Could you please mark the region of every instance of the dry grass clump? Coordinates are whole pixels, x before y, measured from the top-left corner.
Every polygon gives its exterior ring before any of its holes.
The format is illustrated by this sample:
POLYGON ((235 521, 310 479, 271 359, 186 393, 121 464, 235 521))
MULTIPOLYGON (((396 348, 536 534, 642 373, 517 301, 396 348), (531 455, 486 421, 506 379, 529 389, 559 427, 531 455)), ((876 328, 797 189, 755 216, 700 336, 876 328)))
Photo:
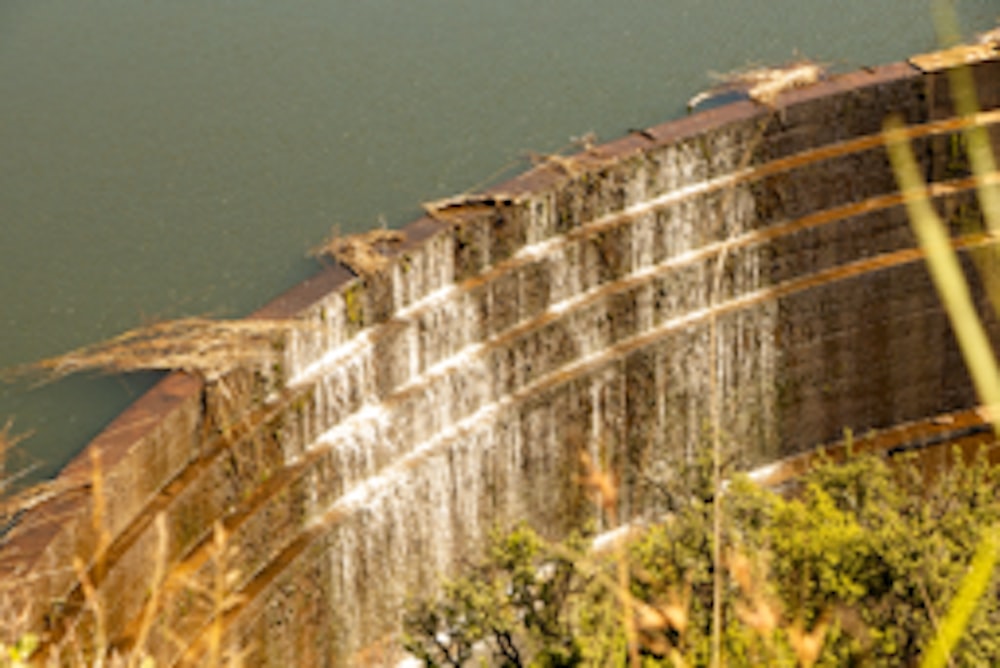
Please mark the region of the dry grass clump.
POLYGON ((718 84, 692 97, 686 106, 690 112, 702 103, 719 95, 730 92, 745 92, 749 98, 760 104, 774 108, 778 96, 785 92, 817 83, 825 77, 826 71, 824 66, 808 59, 800 59, 781 66, 749 68, 721 74, 711 73, 712 78, 718 80, 718 84))
POLYGON ((35 466, 19 466, 11 467, 10 453, 19 443, 30 436, 30 432, 24 433, 13 433, 13 419, 9 418, 0 429, 0 529, 9 524, 17 514, 43 502, 56 494, 57 486, 55 482, 40 483, 19 491, 15 491, 23 480, 35 470, 35 466))
POLYGON ((533 166, 543 166, 552 168, 566 176, 573 177, 579 176, 584 172, 586 168, 580 165, 578 159, 572 156, 567 156, 557 153, 539 153, 531 152, 527 155, 533 166))
POLYGON ((977 34, 976 39, 976 44, 998 47, 1000 47, 1000 26, 991 30, 977 34))
POLYGON ((597 135, 593 132, 588 132, 576 137, 572 137, 569 145, 552 153, 527 152, 527 156, 533 166, 542 166, 551 167, 569 177, 576 177, 586 171, 586 165, 582 164, 578 156, 574 155, 567 156, 562 154, 565 149, 580 149, 585 154, 593 154, 597 141, 597 135))
POLYGON ((7 377, 41 376, 41 382, 51 382, 79 372, 98 371, 110 374, 154 370, 181 370, 198 374, 212 381, 234 368, 246 364, 259 364, 269 359, 273 351, 282 347, 285 335, 303 324, 293 320, 233 320, 223 321, 194 317, 168 321, 127 331, 110 339, 80 348, 67 353, 15 368, 5 373, 7 377))
MULTIPOLYGON (((25 489, 14 492, 8 492, 17 482, 31 472, 34 468, 26 468, 11 476, 4 474, 4 478, 0 486, 0 528, 8 526, 15 518, 19 514, 40 505, 66 491, 71 488, 68 484, 57 481, 47 481, 33 484, 25 489)), ((0 583, 0 591, 4 584, 0 583)))
POLYGON ((342 235, 335 229, 329 238, 316 248, 310 251, 310 257, 330 256, 359 276, 366 276, 378 273, 385 269, 391 261, 386 253, 404 240, 405 236, 402 232, 386 229, 377 229, 351 235, 342 235))
POLYGON ((747 92, 751 99, 761 104, 773 106, 778 96, 784 92, 816 83, 821 80, 825 73, 824 67, 815 62, 805 59, 783 66, 771 68, 766 67, 756 68, 734 73, 729 76, 729 81, 738 84, 747 86, 747 92))
MULTIPOLYGON (((205 549, 207 568, 196 575, 169 558, 170 532, 167 512, 158 512, 153 520, 156 542, 149 560, 149 569, 136 585, 144 588, 147 594, 141 607, 123 627, 113 627, 108 624, 109 603, 113 604, 115 592, 109 588, 109 570, 112 566, 113 539, 107 528, 108 499, 100 453, 92 449, 90 487, 92 497, 91 522, 97 541, 90 551, 73 557, 72 562, 78 589, 63 602, 65 616, 53 617, 54 624, 43 631, 29 629, 26 612, 11 604, 11 593, 0 586, 0 668, 23 666, 87 666, 91 668, 153 668, 174 650, 182 665, 226 666, 234 668, 243 665, 248 648, 237 647, 226 635, 226 614, 239 599, 232 589, 241 574, 235 566, 239 558, 221 522, 217 520, 205 549), (177 635, 174 629, 181 621, 169 611, 179 608, 198 611, 195 637, 177 635)), ((13 582, 11 589, 31 585, 26 582, 13 582)))
POLYGON ((7 461, 10 451, 21 441, 28 436, 25 434, 12 434, 13 418, 8 418, 2 427, 0 427, 0 494, 4 493, 13 481, 8 475, 7 468, 7 461))
POLYGON ((481 194, 467 192, 439 199, 420 203, 422 207, 431 218, 448 221, 447 214, 457 212, 461 212, 468 208, 483 207, 495 207, 512 204, 517 201, 516 196, 503 193, 481 194))

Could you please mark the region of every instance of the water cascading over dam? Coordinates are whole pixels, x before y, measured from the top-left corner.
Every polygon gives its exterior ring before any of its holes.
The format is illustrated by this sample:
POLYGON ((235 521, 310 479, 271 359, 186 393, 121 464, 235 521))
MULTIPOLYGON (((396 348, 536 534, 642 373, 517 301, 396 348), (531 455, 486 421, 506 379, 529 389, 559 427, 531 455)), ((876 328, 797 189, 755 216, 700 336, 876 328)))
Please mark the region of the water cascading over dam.
MULTIPOLYGON (((635 133, 568 158, 554 158, 484 194, 444 202, 407 228, 385 269, 361 278, 333 265, 259 311, 257 318, 293 318, 297 324, 287 336, 271 341, 268 362, 209 380, 174 372, 122 414, 60 476, 57 495, 27 513, 0 549, 0 571, 13 603, 27 606, 27 627, 41 632, 49 653, 92 636, 96 626, 89 601, 98 601, 109 645, 126 649, 139 642, 163 665, 199 661, 209 649, 212 589, 219 536, 225 534, 228 599, 220 626, 226 643, 246 650, 249 665, 354 665, 392 661, 401 601, 476 555, 491 528, 524 520, 554 539, 598 513, 579 483, 581 451, 617 475, 621 486, 619 516, 631 519, 656 508, 644 482, 705 445, 714 396, 718 398, 722 433, 745 465, 759 465, 839 439, 846 427, 861 432, 928 420, 967 430, 975 396, 915 243, 880 136, 884 117, 898 112, 912 128, 917 153, 967 262, 976 251, 981 222, 945 74, 932 57, 842 75, 781 95, 774 110, 746 100, 635 133), (152 601, 158 608, 147 639, 143 637, 143 610, 152 601), (167 559, 165 585, 151 582, 162 555, 167 559)), ((981 50, 974 68, 983 115, 997 147, 1000 67, 991 48, 981 50)))

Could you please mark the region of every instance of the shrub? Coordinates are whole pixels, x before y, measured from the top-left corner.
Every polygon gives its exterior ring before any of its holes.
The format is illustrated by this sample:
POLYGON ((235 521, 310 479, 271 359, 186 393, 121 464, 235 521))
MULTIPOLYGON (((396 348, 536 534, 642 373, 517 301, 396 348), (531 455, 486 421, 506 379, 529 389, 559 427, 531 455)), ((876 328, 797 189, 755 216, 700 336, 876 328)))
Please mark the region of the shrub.
MULTIPOLYGON (((725 665, 915 665, 959 586, 984 531, 1000 519, 997 473, 982 457, 969 464, 960 462, 930 485, 906 462, 893 467, 872 454, 837 464, 824 460, 802 478, 794 491, 786 496, 761 488, 745 477, 736 477, 727 488, 721 541, 725 567, 722 646, 725 665)), ((428 666, 462 666, 474 661, 503 666, 627 666, 628 656, 620 593, 616 589, 614 557, 586 553, 581 536, 550 545, 523 524, 505 536, 496 532, 486 555, 467 575, 444 585, 441 598, 412 601, 405 616, 406 648, 428 666)), ((628 547, 631 611, 643 665, 709 665, 714 574, 711 498, 696 494, 673 498, 674 512, 643 529, 628 547)), ((1000 642, 994 633, 1000 622, 1000 592, 995 575, 951 656, 956 665, 995 665, 1000 663, 1000 642)), ((677 484, 704 477, 703 469, 679 476, 677 484)))

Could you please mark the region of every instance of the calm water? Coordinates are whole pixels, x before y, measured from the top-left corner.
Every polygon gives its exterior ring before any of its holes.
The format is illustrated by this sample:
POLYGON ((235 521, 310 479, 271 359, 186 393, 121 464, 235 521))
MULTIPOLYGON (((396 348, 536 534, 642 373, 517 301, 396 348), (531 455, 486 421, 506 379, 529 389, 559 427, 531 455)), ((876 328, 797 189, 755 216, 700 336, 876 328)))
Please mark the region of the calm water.
MULTIPOLYGON (((397 227, 418 216, 420 202, 472 188, 500 170, 525 167, 525 151, 553 151, 589 130, 606 139, 683 114, 685 100, 710 83, 706 73, 807 55, 840 69, 889 62, 934 46, 926 5, 908 0, 876 0, 733 2, 729 0, 396 0, 150 0, 5 0, 0 12, 0 367, 49 356, 157 318, 196 314, 235 316, 250 312, 317 269, 303 254, 335 225, 348 232, 386 222, 397 227)), ((23 447, 45 473, 57 469, 152 381, 152 377, 110 378, 83 377, 40 389, 0 384, 0 418, 15 416, 15 431, 34 431, 23 447)), ((1000 9, 996 0, 963 0, 958 7, 969 33, 993 27, 1000 9)))

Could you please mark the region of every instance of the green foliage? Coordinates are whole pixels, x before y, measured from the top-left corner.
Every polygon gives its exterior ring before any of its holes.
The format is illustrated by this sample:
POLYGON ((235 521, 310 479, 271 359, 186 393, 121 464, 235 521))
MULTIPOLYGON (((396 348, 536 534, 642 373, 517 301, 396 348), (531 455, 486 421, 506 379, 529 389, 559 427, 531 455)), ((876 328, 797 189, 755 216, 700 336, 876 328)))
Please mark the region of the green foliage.
POLYGON ((1000 539, 995 531, 999 528, 995 525, 983 537, 966 575, 963 579, 959 589, 949 606, 948 614, 924 656, 922 664, 923 668, 934 668, 946 665, 950 656, 952 649, 966 631, 971 615, 974 614, 983 595, 989 588, 992 576, 1000 551, 1000 539))
POLYGON ((30 661, 32 656, 38 647, 39 641, 38 637, 33 634, 26 634, 20 638, 17 642, 9 646, 0 642, 0 668, 18 668, 30 665, 30 661))
MULTIPOLYGON (((723 654, 728 666, 773 665, 914 665, 935 635, 984 535, 1000 520, 997 472, 982 458, 943 474, 931 485, 910 466, 892 466, 874 456, 858 456, 840 465, 822 460, 787 497, 762 489, 743 476, 732 480, 724 496, 725 519, 721 535, 725 566, 723 654), (811 637, 820 652, 812 657, 807 640, 811 637)), ((485 559, 466 576, 445 585, 441 600, 414 602, 406 615, 407 648, 429 666, 491 665, 508 666, 624 666, 629 662, 612 558, 586 555, 578 536, 568 544, 548 545, 523 525, 506 537, 495 536, 485 559)), ((630 545, 628 557, 643 666, 709 665, 713 592, 711 497, 704 485, 706 461, 681 471, 667 490, 672 513, 645 529, 630 545), (685 497, 676 490, 695 490, 685 497)), ((967 607, 968 621, 951 654, 954 665, 996 665, 1000 660, 1000 642, 995 631, 1000 621, 1000 589, 996 576, 986 572, 987 594, 967 607)))
MULTIPOLYGON (((521 526, 506 536, 494 531, 486 558, 470 569, 466 575, 444 585, 444 595, 440 601, 418 601, 411 604, 404 616, 404 647, 428 666, 466 666, 478 651, 488 653, 492 666, 535 666, 551 668, 581 665, 582 650, 569 617, 569 602, 586 582, 575 560, 545 550, 543 541, 527 527, 521 526)), ((566 550, 580 551, 582 539, 575 535, 566 542, 566 550)))

